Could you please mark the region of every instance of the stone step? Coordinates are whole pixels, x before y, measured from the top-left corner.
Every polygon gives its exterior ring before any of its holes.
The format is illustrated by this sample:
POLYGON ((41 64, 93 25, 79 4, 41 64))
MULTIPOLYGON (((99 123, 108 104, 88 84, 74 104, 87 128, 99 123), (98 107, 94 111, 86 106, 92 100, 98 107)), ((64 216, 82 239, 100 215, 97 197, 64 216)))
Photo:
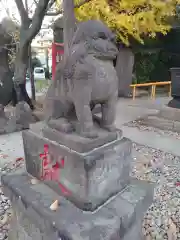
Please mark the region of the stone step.
POLYGON ((150 115, 145 117, 141 119, 140 120, 140 124, 148 126, 150 126, 164 130, 168 130, 173 131, 174 129, 174 121, 163 118, 156 115, 150 115))
POLYGON ((176 139, 172 137, 160 136, 157 132, 141 131, 137 128, 125 126, 123 126, 122 125, 123 135, 128 138, 132 141, 141 145, 143 145, 156 149, 158 149, 165 152, 170 153, 176 156, 180 156, 180 140, 176 139))
POLYGON ((158 116, 154 115, 155 116, 150 115, 152 116, 147 116, 141 119, 141 124, 144 125, 150 126, 161 129, 162 130, 167 130, 180 133, 180 121, 176 121, 161 117, 162 116, 156 115, 158 116))
POLYGON ((94 212, 85 212, 79 209, 74 205, 63 197, 59 195, 48 186, 42 182, 32 185, 31 182, 31 177, 25 173, 17 173, 4 176, 1 177, 5 195, 10 198, 14 212, 14 216, 10 230, 9 240, 57 240, 61 239, 82 240, 86 239, 93 240, 97 239, 100 240, 127 240, 134 232, 133 239, 136 240, 141 240, 140 235, 136 233, 141 231, 141 222, 146 211, 152 202, 153 196, 153 185, 140 181, 133 180, 124 190, 114 197, 108 200, 107 202, 94 212), (56 211, 50 210, 50 205, 57 199, 60 205, 56 211))
POLYGON ((146 116, 139 119, 140 120, 140 124, 148 126, 150 126, 161 129, 162 130, 166 130, 180 133, 180 110, 178 109, 171 108, 166 106, 164 106, 157 114, 147 115, 146 116))
POLYGON ((42 177, 47 180, 46 183, 59 193, 64 195, 78 207, 84 210, 91 210, 95 209, 110 197, 116 194, 129 184, 130 178, 130 173, 132 157, 131 154, 132 142, 125 138, 118 139, 102 146, 96 148, 89 152, 81 153, 73 150, 54 141, 48 139, 43 136, 42 129, 39 124, 32 131, 32 129, 23 133, 23 137, 25 157, 27 172, 33 176, 40 179, 42 177), (44 155, 48 155, 51 167, 50 173, 42 167, 43 159, 41 158, 46 156, 44 155), (51 181, 52 177, 56 182, 51 181))
POLYGON ((163 108, 159 111, 158 116, 169 120, 180 122, 180 109, 170 108, 172 107, 163 106, 165 107, 161 107, 163 108))

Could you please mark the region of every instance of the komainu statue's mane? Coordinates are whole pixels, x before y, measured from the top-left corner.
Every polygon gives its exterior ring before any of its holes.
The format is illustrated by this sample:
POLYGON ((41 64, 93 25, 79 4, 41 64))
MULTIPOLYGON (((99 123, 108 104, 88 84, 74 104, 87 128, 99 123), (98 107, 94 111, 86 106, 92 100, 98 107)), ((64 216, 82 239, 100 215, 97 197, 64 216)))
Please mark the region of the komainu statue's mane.
POLYGON ((82 22, 78 24, 72 40, 71 42, 69 54, 63 62, 59 63, 56 71, 55 82, 59 82, 61 86, 61 90, 62 88, 62 83, 63 85, 63 91, 68 92, 73 85, 75 80, 76 82, 76 76, 74 75, 78 74, 78 78, 77 79, 82 79, 83 77, 85 81, 87 79, 89 74, 91 74, 91 70, 87 68, 89 67, 88 66, 85 61, 85 58, 88 54, 90 49, 96 46, 93 46, 92 41, 100 38, 107 39, 111 40, 110 39, 114 38, 114 36, 109 28, 101 22, 99 21, 94 20, 90 20, 88 21, 82 22), (79 66, 83 65, 83 67, 82 68, 79 66))

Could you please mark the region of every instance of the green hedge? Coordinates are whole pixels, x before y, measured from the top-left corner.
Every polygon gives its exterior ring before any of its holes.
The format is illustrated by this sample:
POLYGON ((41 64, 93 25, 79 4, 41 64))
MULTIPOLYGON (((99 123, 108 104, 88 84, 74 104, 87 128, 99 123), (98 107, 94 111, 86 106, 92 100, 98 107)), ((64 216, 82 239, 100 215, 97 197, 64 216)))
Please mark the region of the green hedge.
POLYGON ((180 67, 180 28, 175 28, 170 31, 166 36, 158 35, 156 39, 146 39, 144 45, 140 45, 136 43, 133 44, 135 51, 135 58, 134 71, 136 75, 136 82, 139 83, 155 81, 170 81, 170 68, 175 67, 180 67))
POLYGON ((134 71, 136 75, 136 83, 152 82, 159 81, 168 81, 170 78, 170 74, 169 69, 171 64, 170 63, 170 58, 169 54, 162 51, 159 51, 155 53, 146 53, 140 52, 135 54, 135 60, 134 71))

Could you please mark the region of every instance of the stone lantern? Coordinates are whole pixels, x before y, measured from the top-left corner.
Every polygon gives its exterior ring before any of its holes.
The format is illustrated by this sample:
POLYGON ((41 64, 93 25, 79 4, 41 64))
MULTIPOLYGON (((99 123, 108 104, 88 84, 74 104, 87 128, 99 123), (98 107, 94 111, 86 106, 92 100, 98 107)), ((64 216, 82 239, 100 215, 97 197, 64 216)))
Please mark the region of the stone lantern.
POLYGON ((172 88, 171 95, 173 98, 168 104, 169 107, 176 108, 180 109, 180 68, 172 68, 170 69, 171 73, 171 86, 172 88))

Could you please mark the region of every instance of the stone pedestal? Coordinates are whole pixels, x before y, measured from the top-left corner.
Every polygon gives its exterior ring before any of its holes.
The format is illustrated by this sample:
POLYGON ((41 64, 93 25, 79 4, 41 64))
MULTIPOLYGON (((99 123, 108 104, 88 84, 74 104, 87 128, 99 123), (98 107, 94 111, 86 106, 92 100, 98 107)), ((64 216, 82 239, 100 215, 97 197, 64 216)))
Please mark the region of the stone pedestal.
POLYGON ((116 134, 109 134, 108 132, 101 130, 100 133, 100 137, 94 140, 92 139, 86 139, 74 134, 67 134, 58 132, 52 129, 49 135, 53 140, 44 137, 44 129, 47 136, 47 127, 37 127, 39 124, 29 130, 23 133, 24 148, 25 152, 26 168, 28 173, 37 178, 40 179, 43 171, 42 166, 42 160, 39 155, 44 154, 44 146, 48 146, 48 150, 51 160, 55 163, 63 161, 60 171, 57 175, 56 182, 48 181, 47 179, 47 184, 50 184, 52 188, 62 195, 62 186, 65 190, 66 197, 80 208, 84 210, 93 210, 105 202, 107 199, 120 191, 128 185, 130 180, 131 148, 132 144, 128 139, 120 137, 116 134), (61 183, 61 187, 58 186, 57 181, 61 183), (107 144, 104 144, 105 140, 106 139, 107 144), (63 141, 63 145, 59 144, 63 141), (107 142, 109 138, 111 141, 107 142))
POLYGON ((33 239, 40 240, 57 240, 61 239, 66 240, 128 240, 132 239, 137 240, 142 240, 141 225, 144 214, 152 202, 153 196, 153 186, 144 182, 132 180, 130 177, 131 163, 131 152, 132 144, 130 140, 122 137, 120 132, 109 134, 106 130, 99 129, 99 138, 92 140, 83 138, 75 135, 75 133, 69 134, 62 133, 55 131, 42 123, 39 123, 32 126, 30 130, 23 132, 23 137, 27 173, 18 173, 2 177, 2 183, 4 187, 5 194, 11 199, 14 213, 9 240, 29 240, 33 239), (50 210, 50 206, 55 200, 59 200, 59 208, 55 211, 50 210), (32 184, 32 177, 40 179, 36 184, 32 184))
POLYGON ((26 174, 20 173, 15 175, 3 176, 2 179, 5 194, 11 199, 14 211, 14 215, 12 221, 11 229, 8 240, 60 240, 86 240, 138 240, 142 239, 141 231, 141 223, 144 213, 152 201, 153 191, 152 185, 142 182, 132 181, 129 186, 108 201, 94 212, 85 212, 76 207, 70 202, 58 194, 42 182, 40 182, 35 185, 31 185, 31 177, 26 174), (55 211, 50 210, 50 206, 55 200, 59 200, 59 208, 55 211))

